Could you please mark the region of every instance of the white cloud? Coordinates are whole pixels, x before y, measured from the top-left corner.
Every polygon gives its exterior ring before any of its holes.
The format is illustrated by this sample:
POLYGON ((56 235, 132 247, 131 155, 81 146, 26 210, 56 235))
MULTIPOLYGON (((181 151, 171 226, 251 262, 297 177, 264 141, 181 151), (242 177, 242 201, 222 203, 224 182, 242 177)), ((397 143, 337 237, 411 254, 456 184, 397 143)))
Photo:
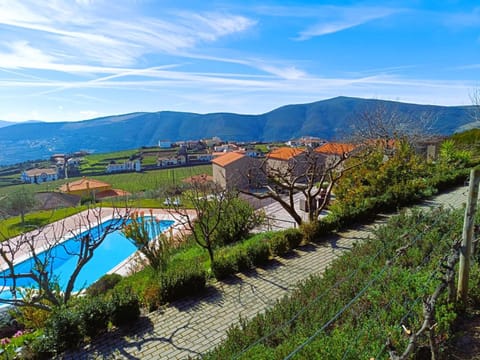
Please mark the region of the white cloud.
POLYGON ((300 32, 296 40, 302 41, 307 40, 313 37, 325 35, 334 33, 358 26, 374 20, 384 18, 400 11, 399 9, 379 8, 353 7, 323 7, 318 13, 319 21, 312 26, 300 32))
POLYGON ((41 50, 33 47, 26 41, 18 41, 5 45, 9 51, 5 52, 0 52, 0 67, 11 69, 24 68, 29 67, 33 64, 37 64, 36 67, 43 67, 43 65, 51 63, 54 59, 53 57, 45 53, 41 50))
MULTIPOLYGON (((85 64, 101 64, 105 66, 131 66, 137 64, 143 55, 159 52, 171 54, 183 49, 192 49, 204 43, 216 41, 222 37, 241 32, 255 25, 255 21, 239 15, 211 12, 182 12, 175 14, 169 13, 160 18, 152 18, 137 14, 133 11, 125 17, 124 13, 111 5, 109 9, 112 13, 106 15, 102 4, 97 4, 91 1, 81 1, 76 3, 64 1, 41 3, 26 0, 21 3, 14 1, 0 1, 0 23, 14 29, 25 30, 30 37, 48 44, 50 56, 54 56, 57 63, 71 63, 75 60, 85 64)), ((0 41, 10 41, 4 37, 0 34, 0 41)))

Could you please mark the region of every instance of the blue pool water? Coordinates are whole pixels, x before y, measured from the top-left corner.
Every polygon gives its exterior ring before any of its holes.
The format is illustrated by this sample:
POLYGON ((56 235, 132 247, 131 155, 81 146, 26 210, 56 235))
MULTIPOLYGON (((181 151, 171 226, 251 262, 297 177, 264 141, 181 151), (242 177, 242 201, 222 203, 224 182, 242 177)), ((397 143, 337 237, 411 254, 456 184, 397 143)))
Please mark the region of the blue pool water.
MULTIPOLYGON (((109 233, 99 247, 95 250, 92 258, 83 268, 79 274, 75 282, 74 291, 78 291, 87 287, 127 258, 137 250, 135 246, 124 236, 120 230, 109 233)), ((70 255, 79 252, 81 244, 80 239, 89 234, 93 237, 98 237, 107 226, 112 225, 114 220, 109 220, 90 230, 82 233, 56 246, 52 249, 51 257, 53 260, 49 265, 49 272, 55 274, 62 289, 64 289, 77 264, 78 257, 70 255)), ((15 265, 15 273, 17 274, 29 272, 34 265, 34 260, 31 258, 15 265)), ((30 288, 35 287, 36 283, 32 279, 26 278, 21 278, 17 280, 17 287, 30 288)), ((173 225, 174 221, 168 220, 161 220, 155 230, 163 232, 173 225)), ((4 285, 7 287, 11 285, 12 281, 4 276, 11 272, 6 269, 0 273, 0 286, 4 285)), ((0 298, 7 299, 11 298, 11 293, 7 289, 0 293, 0 298)), ((48 254, 42 253, 38 257, 43 261, 48 254)), ((153 221, 153 219, 146 218, 147 221, 153 221)), ((153 225, 150 235, 153 233, 153 225)))

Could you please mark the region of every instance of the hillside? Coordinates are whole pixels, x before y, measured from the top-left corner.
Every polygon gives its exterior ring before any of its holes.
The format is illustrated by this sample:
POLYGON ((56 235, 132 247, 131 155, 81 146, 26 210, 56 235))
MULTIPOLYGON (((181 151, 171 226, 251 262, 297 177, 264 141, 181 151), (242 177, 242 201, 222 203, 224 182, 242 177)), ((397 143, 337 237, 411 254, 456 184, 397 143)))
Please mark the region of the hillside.
POLYGON ((15 124, 14 122, 4 121, 5 120, 0 120, 0 128, 8 126, 15 124))
POLYGON ((450 107, 410 104, 389 101, 341 97, 306 104, 287 105, 261 115, 246 115, 230 113, 220 113, 202 114, 166 111, 151 113, 141 112, 100 118, 75 122, 53 122, 23 123, 0 128, 0 165, 10 164, 27 160, 46 158, 54 153, 72 152, 80 150, 87 150, 93 152, 106 152, 155 145, 161 138, 174 141, 205 138, 217 136, 225 140, 250 141, 264 141, 285 140, 306 135, 330 139, 339 138, 355 116, 378 106, 383 106, 390 111, 394 111, 407 116, 417 117, 426 113, 435 119, 434 132, 442 134, 451 134, 458 130, 471 127, 471 107, 466 106, 450 107))

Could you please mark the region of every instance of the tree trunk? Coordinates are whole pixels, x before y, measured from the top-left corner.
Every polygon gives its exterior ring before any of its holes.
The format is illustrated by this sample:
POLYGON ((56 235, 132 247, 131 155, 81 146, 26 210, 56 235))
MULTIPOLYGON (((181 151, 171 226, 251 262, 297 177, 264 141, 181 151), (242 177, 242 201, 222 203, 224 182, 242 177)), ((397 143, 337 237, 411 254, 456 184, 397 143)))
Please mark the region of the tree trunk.
POLYGON ((214 260, 214 255, 213 250, 211 245, 206 245, 207 249, 211 263, 211 267, 213 266, 214 260))

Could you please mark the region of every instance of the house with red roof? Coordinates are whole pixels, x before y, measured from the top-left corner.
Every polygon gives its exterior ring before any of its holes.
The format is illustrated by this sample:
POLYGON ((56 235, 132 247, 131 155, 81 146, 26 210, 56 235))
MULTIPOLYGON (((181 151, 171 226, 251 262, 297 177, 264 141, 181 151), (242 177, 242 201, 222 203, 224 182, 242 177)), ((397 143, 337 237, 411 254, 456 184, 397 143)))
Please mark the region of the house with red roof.
POLYGON ((333 164, 336 161, 348 156, 355 150, 358 146, 354 144, 346 143, 329 142, 329 143, 324 144, 315 149, 315 153, 319 154, 324 164, 329 163, 333 164))
POLYGON ((225 189, 233 189, 231 188, 243 189, 257 187, 264 183, 265 176, 262 170, 262 162, 259 160, 248 156, 241 152, 228 152, 213 159, 212 162, 213 178, 215 182, 225 189))
POLYGON ((276 148, 266 155, 267 168, 267 172, 272 173, 278 173, 284 175, 289 175, 295 177, 304 173, 308 167, 307 151, 299 148, 285 147, 276 148))
POLYGON ((94 179, 90 179, 83 177, 82 179, 67 183, 61 186, 59 189, 62 193, 77 195, 83 197, 91 197, 95 199, 99 199, 109 197, 126 196, 131 194, 123 190, 117 189, 112 189, 112 185, 108 183, 94 179))
POLYGON ((316 148, 315 151, 318 153, 326 155, 333 155, 342 156, 340 155, 351 153, 356 147, 356 145, 347 143, 338 143, 330 142, 322 145, 316 148))

